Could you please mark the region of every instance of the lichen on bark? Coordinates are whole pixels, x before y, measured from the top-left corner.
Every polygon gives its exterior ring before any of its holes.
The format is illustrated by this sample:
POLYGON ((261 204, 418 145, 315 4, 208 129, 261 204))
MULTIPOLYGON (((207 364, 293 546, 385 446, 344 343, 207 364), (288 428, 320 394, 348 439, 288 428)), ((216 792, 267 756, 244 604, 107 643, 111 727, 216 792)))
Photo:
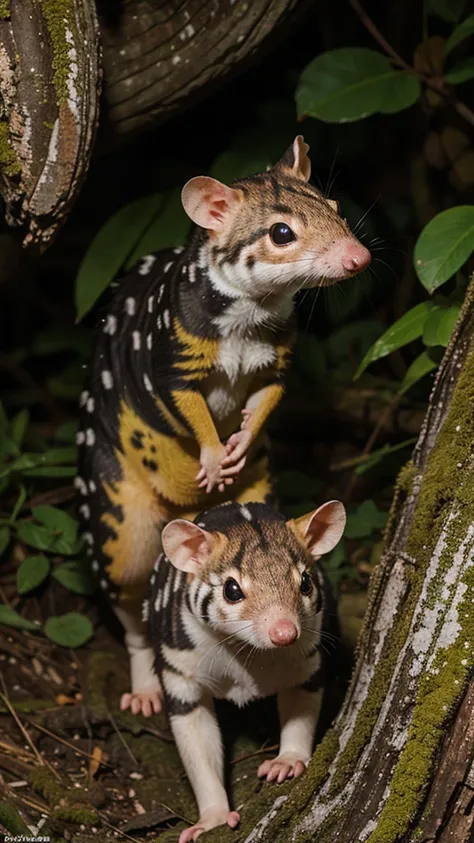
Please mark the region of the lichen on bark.
POLYGON ((10 178, 17 176, 21 173, 21 164, 19 159, 11 142, 9 134, 9 128, 6 122, 0 121, 0 175, 1 173, 10 178))
POLYGON ((72 0, 42 0, 42 7, 53 49, 53 65, 54 73, 53 77, 59 105, 66 101, 68 94, 68 78, 71 71, 71 47, 67 39, 67 33, 70 28, 70 20, 73 10, 72 0))

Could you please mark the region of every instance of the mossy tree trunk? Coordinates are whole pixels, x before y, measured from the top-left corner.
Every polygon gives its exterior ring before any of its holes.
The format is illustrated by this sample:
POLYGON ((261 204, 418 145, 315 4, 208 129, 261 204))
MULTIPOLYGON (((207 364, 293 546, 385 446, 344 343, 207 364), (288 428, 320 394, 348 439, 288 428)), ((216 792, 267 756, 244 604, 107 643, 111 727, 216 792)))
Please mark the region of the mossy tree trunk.
POLYGON ((319 843, 414 843, 418 841, 465 843, 474 838, 474 504, 474 285, 472 281, 462 314, 438 374, 431 397, 429 408, 413 457, 399 477, 387 531, 385 552, 371 582, 368 610, 360 640, 356 668, 345 702, 334 726, 317 749, 305 777, 277 792, 268 784, 245 808, 241 833, 215 838, 250 843, 282 843, 312 841, 319 843))
POLYGON ((42 249, 49 244, 69 212, 81 186, 92 155, 101 106, 101 148, 107 148, 161 122, 195 102, 242 67, 263 46, 288 33, 288 25, 310 4, 310 0, 187 0, 177 3, 167 0, 155 3, 141 0, 0 0, 0 194, 5 200, 7 223, 22 230, 24 245, 42 249))

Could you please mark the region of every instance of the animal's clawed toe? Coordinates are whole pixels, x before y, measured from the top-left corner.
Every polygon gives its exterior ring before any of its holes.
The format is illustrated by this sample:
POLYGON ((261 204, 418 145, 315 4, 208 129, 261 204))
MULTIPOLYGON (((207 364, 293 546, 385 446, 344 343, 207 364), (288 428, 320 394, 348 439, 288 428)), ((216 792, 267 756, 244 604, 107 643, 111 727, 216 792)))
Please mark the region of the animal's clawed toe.
POLYGON ((133 715, 142 714, 146 717, 150 717, 161 712, 163 707, 163 703, 161 690, 154 689, 152 690, 146 690, 123 694, 121 698, 120 709, 125 710, 130 708, 133 715))
POLYGON ((291 753, 287 753, 272 759, 268 759, 261 764, 258 769, 258 777, 265 777, 268 782, 276 781, 281 784, 286 778, 295 778, 301 775, 306 768, 307 761, 300 758, 295 754, 291 753))
POLYGON ((210 809, 203 814, 197 824, 184 830, 179 837, 179 843, 189 843, 198 839, 204 832, 223 825, 228 825, 231 829, 236 828, 240 821, 240 815, 238 812, 219 809, 210 809))

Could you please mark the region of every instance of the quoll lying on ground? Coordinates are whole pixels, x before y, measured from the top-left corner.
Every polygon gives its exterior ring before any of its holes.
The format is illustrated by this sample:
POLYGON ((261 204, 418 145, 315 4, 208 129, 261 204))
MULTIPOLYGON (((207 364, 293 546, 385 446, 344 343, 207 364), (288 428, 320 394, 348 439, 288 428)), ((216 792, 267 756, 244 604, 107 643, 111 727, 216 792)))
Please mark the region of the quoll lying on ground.
POLYGON ((357 274, 370 263, 370 255, 338 213, 337 203, 328 199, 309 183, 311 165, 303 138, 298 136, 279 162, 268 171, 227 185, 207 177, 192 178, 183 188, 182 204, 195 226, 185 249, 171 249, 144 257, 135 270, 120 283, 98 337, 88 384, 81 397, 82 418, 77 440, 79 448, 79 474, 76 480, 81 521, 92 567, 124 627, 131 668, 131 693, 124 694, 121 706, 149 716, 161 708, 161 691, 152 670, 152 652, 141 621, 141 604, 153 565, 161 550, 160 532, 165 523, 176 517, 192 518, 201 510, 231 498, 239 502, 268 501, 271 491, 265 423, 280 400, 294 338, 293 295, 301 289, 324 286, 357 274))
POLYGON ((222 742, 214 712, 213 697, 228 699, 241 707, 250 701, 277 693, 281 732, 279 755, 259 766, 258 775, 279 782, 302 773, 310 759, 324 681, 322 640, 336 617, 327 582, 317 559, 337 545, 345 526, 345 509, 339 501, 330 501, 308 515, 289 521, 264 503, 226 503, 199 514, 195 523, 181 519, 170 522, 162 532, 164 554, 158 559, 151 580, 151 593, 143 608, 155 654, 155 669, 161 680, 171 727, 199 807, 199 822, 180 835, 180 843, 196 840, 202 832, 223 824, 235 827, 241 819, 236 811, 231 811, 224 786, 222 742))

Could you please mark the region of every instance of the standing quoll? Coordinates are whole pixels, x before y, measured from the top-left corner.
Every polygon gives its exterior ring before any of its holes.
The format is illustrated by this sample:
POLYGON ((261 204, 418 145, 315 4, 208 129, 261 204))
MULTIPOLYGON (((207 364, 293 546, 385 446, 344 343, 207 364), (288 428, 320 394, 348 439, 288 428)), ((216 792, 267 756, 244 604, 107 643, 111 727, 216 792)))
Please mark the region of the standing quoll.
POLYGON ((230 498, 241 502, 270 500, 271 488, 264 423, 281 398, 294 335, 292 296, 300 289, 327 285, 358 273, 370 263, 370 253, 360 244, 338 213, 336 204, 308 183, 311 167, 303 137, 298 136, 280 161, 267 172, 226 185, 207 177, 192 178, 182 189, 183 207, 196 225, 185 249, 166 250, 146 257, 119 286, 98 338, 89 382, 81 397, 82 415, 77 441, 79 448, 79 474, 75 481, 80 501, 79 512, 91 563, 125 630, 125 642, 130 656, 132 692, 122 696, 122 707, 149 715, 161 708, 161 692, 152 668, 153 656, 141 618, 141 604, 153 565, 161 550, 160 533, 165 523, 176 517, 192 518, 205 507, 230 498))
POLYGON ((223 824, 235 827, 241 817, 230 809, 223 778, 223 755, 221 739, 214 712, 213 697, 228 699, 241 707, 250 701, 277 693, 281 732, 279 755, 259 766, 258 775, 280 782, 289 777, 301 775, 310 759, 324 682, 324 639, 336 619, 325 575, 316 560, 337 545, 345 527, 345 509, 339 501, 330 501, 306 516, 289 521, 264 503, 226 503, 199 514, 195 523, 180 519, 171 522, 162 530, 163 555, 158 559, 151 580, 151 593, 144 605, 144 618, 148 620, 150 636, 155 653, 155 669, 161 679, 171 728, 196 797, 200 815, 198 823, 181 834, 180 843, 196 840, 202 832, 223 824))

